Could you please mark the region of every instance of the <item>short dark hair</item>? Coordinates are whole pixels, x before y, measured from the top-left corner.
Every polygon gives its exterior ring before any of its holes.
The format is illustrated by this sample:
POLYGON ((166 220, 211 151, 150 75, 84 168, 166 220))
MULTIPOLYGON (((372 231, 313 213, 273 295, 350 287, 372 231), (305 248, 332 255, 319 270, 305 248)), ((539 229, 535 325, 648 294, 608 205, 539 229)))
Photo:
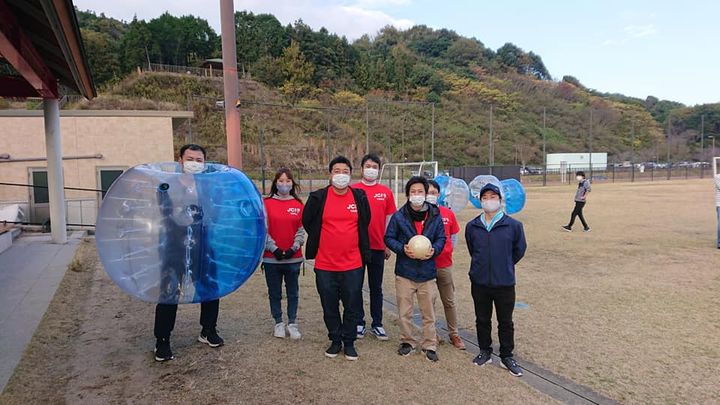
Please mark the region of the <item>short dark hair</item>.
POLYGON ((583 171, 577 171, 576 174, 576 176, 579 176, 586 177, 585 172, 583 171))
POLYGON ((434 180, 428 180, 429 187, 430 185, 438 190, 438 193, 441 189, 439 184, 434 180))
POLYGON ((344 156, 340 155, 331 160, 328 167, 330 173, 331 171, 332 173, 333 167, 336 164, 346 164, 349 168, 351 173, 352 171, 352 166, 350 160, 344 156))
POLYGON ((423 177, 419 176, 414 176, 410 178, 406 184, 405 189, 406 198, 407 196, 409 199, 410 193, 410 187, 415 184, 419 183, 423 185, 425 193, 427 194, 429 188, 429 184, 427 179, 423 177))
POLYGON ((381 165, 381 161, 379 156, 375 154, 371 153, 367 154, 362 158, 361 163, 361 167, 363 167, 365 163, 369 160, 381 165))
POLYGON ((202 146, 195 144, 186 144, 180 148, 179 155, 180 158, 182 158, 186 150, 201 151, 203 154, 203 158, 206 159, 207 157, 206 151, 202 146))

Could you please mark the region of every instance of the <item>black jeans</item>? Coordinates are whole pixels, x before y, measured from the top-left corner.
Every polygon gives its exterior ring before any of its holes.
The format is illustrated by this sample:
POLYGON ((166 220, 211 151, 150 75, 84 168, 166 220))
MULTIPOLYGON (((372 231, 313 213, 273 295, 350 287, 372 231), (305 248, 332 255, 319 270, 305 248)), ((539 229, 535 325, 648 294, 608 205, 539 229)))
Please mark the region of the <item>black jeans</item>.
POLYGON ((328 333, 328 338, 333 342, 342 342, 347 346, 353 346, 356 339, 356 328, 359 317, 359 309, 362 304, 362 287, 364 279, 364 270, 362 267, 357 269, 348 271, 327 271, 315 268, 317 290, 320 297, 324 320, 328 333), (339 307, 341 300, 344 308, 341 319, 339 307))
POLYGON ((495 308, 498 325, 498 334, 500 345, 500 358, 512 357, 514 348, 514 326, 512 318, 515 302, 515 287, 491 287, 481 286, 471 282, 471 292, 474 304, 476 319, 476 325, 478 345, 481 350, 492 351, 492 337, 491 339, 493 303, 495 308))
MULTIPOLYGON (((157 339, 169 338, 174 327, 178 304, 157 304, 155 313, 154 334, 157 339)), ((219 310, 219 299, 201 303, 201 311, 200 320, 203 330, 211 330, 216 328, 219 310)))
MULTIPOLYGON (((385 250, 372 250, 370 262, 366 265, 370 295, 370 313, 372 320, 371 327, 382 327, 383 307, 383 292, 382 287, 385 259, 385 250)), ((358 325, 366 326, 365 318, 364 302, 361 302, 360 309, 360 315, 358 325)))
POLYGON ((569 228, 573 228, 572 227, 575 221, 575 218, 578 217, 582 223, 584 228, 586 229, 590 228, 584 218, 582 211, 586 203, 584 202, 580 202, 576 201, 574 209, 571 215, 571 219, 568 225, 569 228))

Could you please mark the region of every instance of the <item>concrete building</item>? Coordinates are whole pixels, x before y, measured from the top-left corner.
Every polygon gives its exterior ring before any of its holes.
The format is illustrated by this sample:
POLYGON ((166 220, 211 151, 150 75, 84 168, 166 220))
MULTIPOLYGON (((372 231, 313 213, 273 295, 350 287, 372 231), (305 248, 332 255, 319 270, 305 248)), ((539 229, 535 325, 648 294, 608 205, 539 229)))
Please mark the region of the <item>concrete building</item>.
MULTIPOLYGON (((125 169, 142 163, 174 160, 173 129, 183 121, 192 118, 192 111, 120 111, 60 110, 60 130, 62 134, 62 168, 64 179, 66 216, 68 224, 94 224, 97 212, 103 193, 72 189, 106 190, 125 169)), ((44 122, 42 111, 14 110, 0 110, 0 183, 41 186, 48 186, 44 122)), ((0 184, 0 206, 19 203, 28 222, 43 224, 49 217, 49 200, 48 189, 0 184)))

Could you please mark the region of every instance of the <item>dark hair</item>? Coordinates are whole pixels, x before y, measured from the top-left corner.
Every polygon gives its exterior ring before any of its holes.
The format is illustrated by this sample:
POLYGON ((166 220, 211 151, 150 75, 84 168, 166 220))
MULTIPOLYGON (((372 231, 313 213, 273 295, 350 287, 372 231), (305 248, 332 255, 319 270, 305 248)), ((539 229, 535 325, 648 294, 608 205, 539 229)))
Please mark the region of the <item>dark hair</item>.
POLYGON ((577 177, 578 175, 584 177, 586 177, 584 171, 577 171, 576 174, 577 177))
POLYGON ((180 158, 182 158, 186 150, 199 151, 203 152, 203 157, 205 160, 207 156, 206 151, 203 147, 196 144, 186 144, 180 148, 179 155, 180 158))
POLYGON ((349 168, 351 173, 352 171, 352 166, 350 162, 346 157, 342 156, 337 156, 330 162, 328 168, 330 173, 331 171, 332 173, 333 167, 336 164, 346 164, 349 168))
POLYGON ((364 164, 369 160, 381 165, 381 161, 379 156, 375 154, 369 153, 371 154, 367 154, 362 158, 361 163, 361 167, 364 167, 364 164))
POLYGON ((278 195, 277 181, 284 173, 288 179, 292 181, 292 187, 289 194, 293 197, 298 201, 303 202, 296 193, 302 190, 301 189, 300 185, 296 182, 290 170, 290 169, 284 167, 279 169, 276 173, 272 182, 269 195, 272 197, 274 195, 278 195))
POLYGON ((428 181, 426 178, 419 176, 414 176, 410 178, 406 184, 405 189, 406 198, 407 196, 409 199, 410 193, 410 187, 415 184, 419 183, 423 185, 425 193, 427 194, 429 186, 428 181))
POLYGON ((434 187, 439 193, 440 189, 440 185, 434 180, 428 180, 428 185, 434 187))

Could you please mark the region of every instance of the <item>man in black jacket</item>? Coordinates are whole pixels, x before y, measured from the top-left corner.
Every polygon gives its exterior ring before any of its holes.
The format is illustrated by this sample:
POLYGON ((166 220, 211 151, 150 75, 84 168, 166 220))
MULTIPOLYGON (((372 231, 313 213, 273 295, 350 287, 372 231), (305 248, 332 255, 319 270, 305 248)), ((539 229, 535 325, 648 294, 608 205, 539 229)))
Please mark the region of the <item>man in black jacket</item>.
POLYGON ((332 343, 325 353, 326 357, 335 358, 343 349, 347 360, 358 360, 358 354, 354 346, 356 338, 356 326, 359 320, 362 303, 362 287, 364 280, 363 265, 368 262, 370 255, 368 228, 370 221, 370 210, 365 191, 349 187, 352 168, 350 161, 342 156, 338 156, 329 163, 330 185, 311 193, 303 210, 302 223, 307 232, 306 259, 315 259, 316 285, 320 298, 329 339, 332 343), (341 300, 344 310, 341 318, 339 308, 341 300))

